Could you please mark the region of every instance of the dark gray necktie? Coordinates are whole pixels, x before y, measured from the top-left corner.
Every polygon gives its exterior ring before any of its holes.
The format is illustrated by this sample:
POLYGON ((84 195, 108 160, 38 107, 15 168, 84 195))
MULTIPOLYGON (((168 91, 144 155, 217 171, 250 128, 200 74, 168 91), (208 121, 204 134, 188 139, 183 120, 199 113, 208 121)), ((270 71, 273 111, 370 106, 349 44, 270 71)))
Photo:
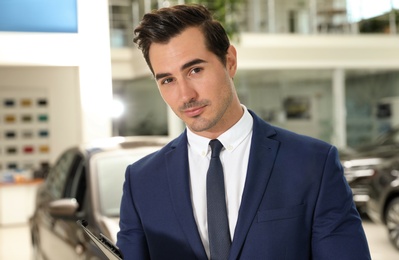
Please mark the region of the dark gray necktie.
POLYGON ((211 260, 224 260, 228 259, 231 243, 229 228, 226 205, 223 171, 222 165, 219 156, 220 152, 223 147, 219 140, 215 139, 210 141, 211 151, 212 149, 210 164, 207 175, 207 208, 208 230, 210 252, 211 260))

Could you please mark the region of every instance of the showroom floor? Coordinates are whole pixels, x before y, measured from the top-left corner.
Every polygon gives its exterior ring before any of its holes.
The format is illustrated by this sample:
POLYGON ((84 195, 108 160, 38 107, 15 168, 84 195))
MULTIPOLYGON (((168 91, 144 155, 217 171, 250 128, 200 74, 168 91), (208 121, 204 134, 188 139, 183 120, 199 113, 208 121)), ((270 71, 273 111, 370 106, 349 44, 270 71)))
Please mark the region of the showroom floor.
MULTIPOLYGON (((23 226, 4 227, 0 227, 0 259, 5 260, 32 260, 31 254, 33 253, 30 244, 29 230, 28 226, 22 225, 23 226)), ((399 251, 396 251, 387 239, 386 232, 383 226, 378 224, 373 223, 368 220, 364 220, 364 227, 368 240, 373 260, 395 260, 399 259, 399 251)))

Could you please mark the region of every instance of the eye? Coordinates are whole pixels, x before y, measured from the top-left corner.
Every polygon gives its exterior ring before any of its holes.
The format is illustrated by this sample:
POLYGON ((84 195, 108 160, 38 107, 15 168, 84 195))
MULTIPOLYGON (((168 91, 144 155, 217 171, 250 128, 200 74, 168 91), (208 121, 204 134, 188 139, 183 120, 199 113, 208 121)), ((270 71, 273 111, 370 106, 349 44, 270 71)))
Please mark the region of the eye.
POLYGON ((162 85, 168 84, 172 82, 173 82, 173 78, 166 78, 162 80, 161 80, 160 84, 161 82, 161 86, 162 85))
POLYGON ((197 68, 193 68, 192 71, 191 69, 189 74, 191 75, 192 74, 197 74, 203 70, 202 68, 196 67, 197 68))

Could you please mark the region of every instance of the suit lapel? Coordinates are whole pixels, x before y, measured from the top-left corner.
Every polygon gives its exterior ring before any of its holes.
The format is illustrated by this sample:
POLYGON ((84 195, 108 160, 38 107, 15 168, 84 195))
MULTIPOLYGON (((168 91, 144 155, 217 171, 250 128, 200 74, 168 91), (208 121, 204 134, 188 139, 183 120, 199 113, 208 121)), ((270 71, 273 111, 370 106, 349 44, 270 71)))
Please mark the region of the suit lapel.
POLYGON ((279 142, 268 137, 275 134, 274 129, 262 121, 252 113, 251 113, 254 119, 253 134, 251 144, 246 181, 245 184, 240 208, 230 255, 230 259, 237 259, 249 230, 253 222, 266 189, 277 153, 279 142))
POLYGON ((207 259, 206 253, 203 246, 198 230, 193 213, 191 198, 189 171, 188 161, 187 140, 186 131, 181 136, 176 139, 171 151, 166 154, 166 159, 168 182, 171 195, 171 199, 173 204, 176 216, 186 236, 188 242, 191 246, 198 259, 207 259))

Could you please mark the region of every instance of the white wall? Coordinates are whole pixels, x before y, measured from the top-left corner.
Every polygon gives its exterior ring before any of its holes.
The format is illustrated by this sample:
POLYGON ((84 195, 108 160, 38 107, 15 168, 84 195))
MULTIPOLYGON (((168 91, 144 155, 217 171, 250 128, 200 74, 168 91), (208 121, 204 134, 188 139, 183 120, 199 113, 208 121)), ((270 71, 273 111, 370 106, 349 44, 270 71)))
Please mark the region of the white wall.
POLYGON ((278 35, 256 34, 247 33, 242 35, 240 42, 236 46, 238 50, 238 65, 239 69, 271 69, 294 68, 306 69, 337 68, 399 68, 399 37, 387 35, 314 35, 310 36, 300 35, 278 35))
POLYGON ((108 5, 108 0, 78 0, 78 33, 34 33, 0 32, 0 87, 10 85, 34 88, 40 86, 44 86, 50 89, 52 94, 50 104, 56 104, 51 112, 55 115, 62 115, 67 121, 54 125, 53 135, 59 136, 53 139, 54 155, 67 146, 77 143, 90 141, 94 139, 112 136, 111 106, 112 102, 112 84, 108 5))

